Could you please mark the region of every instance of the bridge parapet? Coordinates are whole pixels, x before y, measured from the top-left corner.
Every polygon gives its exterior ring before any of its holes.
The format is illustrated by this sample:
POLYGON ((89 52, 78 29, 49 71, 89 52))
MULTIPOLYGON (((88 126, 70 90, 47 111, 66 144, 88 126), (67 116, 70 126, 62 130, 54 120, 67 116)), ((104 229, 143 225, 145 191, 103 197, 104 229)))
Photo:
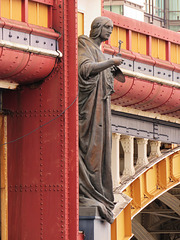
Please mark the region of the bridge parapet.
POLYGON ((122 67, 131 70, 138 72, 172 81, 180 82, 180 76, 179 78, 180 68, 180 48, 179 33, 166 29, 162 28, 149 24, 135 20, 132 21, 130 18, 104 10, 103 11, 103 15, 108 17, 112 19, 114 24, 114 29, 112 34, 110 40, 108 40, 104 46, 104 52, 112 55, 116 55, 119 50, 118 41, 121 39, 123 43, 122 44, 121 54, 125 61, 122 67))
POLYGON ((157 198, 170 189, 179 184, 180 180, 180 148, 176 145, 164 143, 161 143, 161 141, 149 140, 146 138, 138 138, 133 136, 123 135, 117 133, 113 133, 112 140, 112 173, 113 179, 115 200, 117 203, 114 211, 116 219, 112 226, 112 240, 123 239, 130 239, 132 234, 130 224, 127 232, 125 227, 131 219, 133 219, 140 211, 157 198))
MULTIPOLYGON (((130 179, 134 180, 134 176, 143 169, 146 169, 154 163, 154 160, 159 161, 167 155, 174 153, 174 148, 174 147, 178 145, 173 144, 161 143, 161 141, 155 140, 149 140, 146 138, 138 138, 133 136, 127 135, 122 135, 118 133, 112 133, 112 167, 113 185, 115 190, 117 188, 125 182, 130 179)), ((175 148, 176 150, 180 148, 175 148)))

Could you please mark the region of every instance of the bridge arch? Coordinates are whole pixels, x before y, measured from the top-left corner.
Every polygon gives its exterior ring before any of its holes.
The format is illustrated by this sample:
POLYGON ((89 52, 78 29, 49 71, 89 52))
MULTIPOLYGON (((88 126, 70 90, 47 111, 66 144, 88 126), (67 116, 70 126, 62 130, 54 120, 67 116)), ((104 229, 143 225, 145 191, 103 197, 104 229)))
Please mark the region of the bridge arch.
MULTIPOLYGON (((149 234, 142 226, 140 227, 138 222, 133 218, 147 206, 159 197, 161 201, 167 202, 171 196, 166 196, 168 195, 167 191, 171 189, 180 183, 180 147, 176 147, 176 148, 165 151, 158 157, 152 157, 152 156, 148 158, 148 163, 141 166, 135 166, 135 173, 130 176, 122 176, 120 183, 121 184, 114 189, 115 199, 120 199, 121 195, 121 204, 117 203, 116 207, 115 212, 117 216, 112 226, 112 234, 111 239, 113 240, 130 239, 134 233, 140 233, 144 237, 148 237, 149 234), (122 199, 124 199, 123 205, 122 203, 122 199), (117 214, 118 210, 121 213, 117 214), (132 230, 131 227, 131 221, 132 223, 132 230)), ((178 202, 173 202, 170 207, 174 206, 174 211, 179 214, 178 204, 179 200, 177 199, 178 202)), ((154 239, 153 236, 146 239, 154 239)))

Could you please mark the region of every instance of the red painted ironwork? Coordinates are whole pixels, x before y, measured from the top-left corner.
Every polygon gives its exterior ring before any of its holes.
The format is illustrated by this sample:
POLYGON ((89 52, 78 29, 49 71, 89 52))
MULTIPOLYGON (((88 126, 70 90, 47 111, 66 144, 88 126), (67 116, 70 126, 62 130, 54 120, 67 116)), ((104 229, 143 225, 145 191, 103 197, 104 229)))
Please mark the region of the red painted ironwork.
POLYGON ((28 21, 28 0, 23 0, 22 3, 22 21, 27 23, 28 21))
MULTIPOLYGON (((79 222, 78 193, 78 117, 77 113, 78 105, 77 107, 77 100, 74 105, 74 108, 70 108, 68 112, 65 113, 65 133, 64 137, 65 145, 64 151, 66 162, 65 160, 64 179, 65 183, 64 188, 64 200, 65 198, 64 206, 65 210, 64 219, 64 224, 60 226, 63 230, 64 235, 63 235, 62 239, 78 239, 79 222)), ((71 1, 65 0, 57 3, 53 16, 53 20, 54 28, 58 31, 62 33, 62 37, 59 43, 60 43, 59 48, 62 49, 63 47, 63 60, 61 64, 62 70, 62 79, 64 79, 64 103, 65 107, 69 106, 71 103, 77 96, 78 89, 77 84, 78 80, 77 69, 77 15, 77 1, 69 0, 71 1)))
MULTIPOLYGON (((172 71, 180 72, 180 68, 178 64, 171 63, 171 43, 180 43, 179 37, 179 33, 173 32, 166 29, 161 28, 142 22, 128 18, 124 16, 107 11, 103 9, 102 14, 112 19, 115 25, 127 30, 127 50, 122 49, 121 52, 122 57, 138 62, 143 63, 157 67, 163 68, 172 71), (131 32, 133 31, 138 32, 142 34, 146 34, 147 40, 147 55, 136 53, 131 51, 131 32), (166 60, 157 59, 151 56, 152 49, 152 37, 157 37, 158 39, 162 39, 166 41, 166 60)), ((112 103, 118 105, 126 107, 128 106, 142 110, 147 111, 157 112, 161 114, 167 114, 173 116, 180 117, 179 112, 179 102, 178 93, 180 93, 180 89, 176 89, 172 87, 142 80, 143 79, 139 79, 130 77, 126 77, 126 81, 124 84, 115 81, 115 92, 112 96, 112 103)), ((103 46, 104 52, 111 55, 116 55, 118 52, 118 48, 113 47, 108 43, 103 46)))
POLYGON ((53 0, 29 0, 31 1, 44 4, 46 5, 50 5, 53 6, 53 0))
POLYGON ((102 14, 112 19, 113 23, 117 26, 134 31, 148 35, 152 36, 153 37, 157 37, 157 38, 179 44, 180 43, 179 34, 179 33, 163 28, 158 27, 154 25, 149 24, 141 21, 135 20, 132 21, 132 19, 109 11, 104 10, 103 9, 102 14))
POLYGON ((80 232, 78 235, 78 240, 84 240, 84 234, 80 232))
MULTIPOLYGON (((34 82, 41 80, 46 77, 50 74, 54 67, 56 62, 56 58, 37 54, 30 53, 18 50, 15 50, 4 47, 0 47, 0 62, 1 60, 0 69, 0 79, 3 80, 3 79, 8 80, 12 80, 18 83, 22 83, 24 84, 34 82)), ((33 25, 29 25, 24 22, 20 22, 8 19, 0 18, 0 27, 8 29, 15 30, 26 33, 33 34, 44 37, 59 40, 60 35, 52 29, 50 29, 33 25)), ((25 0, 24 4, 24 8, 26 8, 27 3, 25 0)))
MULTIPOLYGON (((23 138, 8 144, 8 176, 9 192, 8 215, 9 215, 8 230, 9 240, 20 239, 36 239, 72 240, 84 239, 78 233, 78 224, 79 220, 78 215, 78 144, 77 83, 77 44, 76 1, 70 0, 61 1, 57 0, 53 7, 53 28, 62 34, 62 38, 58 39, 60 49, 63 53, 63 59, 58 61, 56 66, 50 75, 40 83, 23 86, 19 89, 15 91, 3 91, 3 108, 5 113, 9 113, 8 118, 8 141, 14 140, 31 132, 32 133, 23 138), (36 131, 32 131, 47 122, 52 121, 36 131)), ((37 69, 41 64, 41 59, 32 54, 29 59, 25 54, 24 59, 24 63, 28 77, 32 73, 30 69, 37 69)), ((30 27, 23 23, 19 27, 16 22, 14 27, 29 31, 30 27)), ((18 78, 22 80, 21 72, 19 72, 18 78)), ((8 76, 8 72, 4 70, 4 75, 8 76)), ((49 62, 44 63, 48 69, 49 62)), ((40 73, 35 72, 34 78, 40 73)), ((17 56, 23 59, 23 54, 17 56)), ((7 69, 7 65, 3 66, 7 69)))
POLYGON ((126 83, 121 83, 115 80, 114 88, 115 86, 115 92, 112 96, 112 104, 118 105, 126 107, 129 106, 140 110, 149 111, 162 114, 167 114, 170 116, 175 116, 180 118, 179 110, 180 108, 180 98, 179 100, 180 89, 168 86, 146 81, 141 79, 126 77, 126 83))
POLYGON ((48 27, 51 28, 52 28, 52 8, 54 7, 50 6, 49 5, 48 12, 48 27))
POLYGON ((21 51, 9 49, 4 47, 0 47, 1 51, 2 52, 0 58, 1 63, 0 66, 0 79, 11 80, 18 83, 25 84, 39 81, 46 77, 50 74, 53 69, 55 65, 56 59, 52 57, 49 57, 21 51))
POLYGON ((36 35, 53 39, 58 39, 60 37, 58 33, 56 33, 53 29, 40 26, 26 23, 27 22, 21 22, 14 20, 4 18, 0 18, 0 27, 8 29, 15 30, 26 33, 30 33, 36 35))

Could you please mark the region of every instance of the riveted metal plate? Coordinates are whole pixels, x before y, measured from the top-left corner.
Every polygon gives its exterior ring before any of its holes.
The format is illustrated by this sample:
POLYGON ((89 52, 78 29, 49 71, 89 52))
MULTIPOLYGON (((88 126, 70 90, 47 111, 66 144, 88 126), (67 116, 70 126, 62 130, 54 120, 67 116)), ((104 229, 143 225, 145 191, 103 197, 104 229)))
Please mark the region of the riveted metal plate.
POLYGON ((173 81, 178 82, 180 83, 180 73, 176 72, 173 72, 173 81))
POLYGON ((145 138, 152 140, 158 140, 163 142, 180 144, 180 140, 179 137, 180 131, 180 125, 175 123, 171 123, 164 121, 160 120, 156 120, 151 118, 144 117, 126 113, 122 113, 113 111, 112 114, 112 132, 117 133, 134 136, 136 137, 145 138))
POLYGON ((123 58, 124 61, 122 65, 121 66, 122 68, 127 69, 133 71, 133 66, 134 62, 131 60, 123 58))
POLYGON ((29 45, 29 34, 27 33, 17 31, 3 28, 2 32, 3 40, 4 40, 16 43, 27 45, 29 45))
POLYGON ((134 62, 134 70, 135 72, 139 72, 147 75, 153 76, 154 72, 153 74, 154 70, 153 72, 153 66, 146 64, 138 62, 134 62))
POLYGON ((56 51, 57 49, 56 44, 56 40, 43 37, 30 34, 30 39, 31 45, 35 47, 42 48, 50 50, 52 50, 56 51))
MULTIPOLYGON (((122 58, 124 61, 120 67, 125 68, 123 69, 127 69, 133 71, 133 61, 128 59, 122 58)), ((105 55, 106 59, 111 59, 112 57, 113 56, 105 53, 104 52, 104 57, 105 55)))
POLYGON ((112 132, 128 135, 132 135, 133 136, 147 138, 149 139, 153 139, 153 124, 149 122, 139 121, 138 122, 137 118, 135 122, 134 119, 122 116, 112 115, 112 132), (138 128, 138 124, 140 124, 139 126, 138 128))
POLYGON ((2 28, 0 28, 0 39, 2 40, 3 39, 2 28))
POLYGON ((104 53, 104 55, 107 60, 112 58, 112 55, 104 53))
POLYGON ((162 78, 167 80, 171 80, 172 82, 172 71, 165 69, 157 67, 154 67, 154 76, 157 77, 162 78))

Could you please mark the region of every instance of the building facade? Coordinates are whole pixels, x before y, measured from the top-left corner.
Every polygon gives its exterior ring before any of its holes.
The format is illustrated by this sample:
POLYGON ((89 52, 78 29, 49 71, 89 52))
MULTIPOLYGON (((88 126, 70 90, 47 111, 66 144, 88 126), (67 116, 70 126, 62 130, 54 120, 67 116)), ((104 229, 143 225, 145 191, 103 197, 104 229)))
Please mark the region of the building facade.
POLYGON ((104 8, 107 10, 132 18, 137 20, 146 22, 151 24, 170 29, 174 31, 179 31, 180 27, 180 22, 179 18, 180 10, 180 4, 178 0, 171 1, 169 0, 155 0, 137 1, 139 0, 128 1, 124 0, 120 1, 114 0, 105 0, 104 3, 104 8))

